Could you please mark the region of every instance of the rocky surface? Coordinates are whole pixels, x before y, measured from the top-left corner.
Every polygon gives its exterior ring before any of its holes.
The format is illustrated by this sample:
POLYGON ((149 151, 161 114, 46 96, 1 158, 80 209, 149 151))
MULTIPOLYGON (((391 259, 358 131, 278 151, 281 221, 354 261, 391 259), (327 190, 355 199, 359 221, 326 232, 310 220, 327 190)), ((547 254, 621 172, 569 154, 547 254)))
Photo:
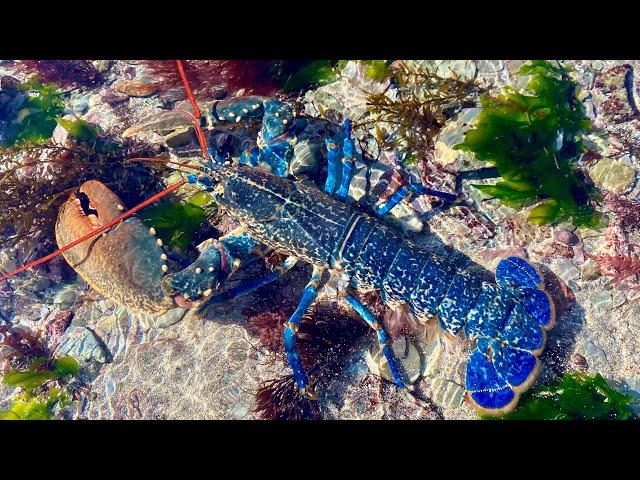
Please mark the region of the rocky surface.
MULTIPOLYGON (((12 312, 0 311, 16 325, 43 331, 61 311, 73 312, 73 319, 61 316, 55 324, 65 326, 49 345, 82 361, 82 379, 89 387, 74 411, 75 418, 173 419, 178 418, 255 418, 255 392, 263 381, 289 372, 281 357, 268 351, 248 326, 241 302, 200 315, 190 312, 178 324, 133 314, 92 293, 82 280, 63 281, 54 271, 28 274, 12 280, 12 312)), ((630 254, 632 235, 616 221, 599 230, 577 229, 570 225, 536 226, 526 222, 526 212, 517 212, 485 197, 466 183, 463 187, 473 205, 439 212, 430 218, 429 231, 492 271, 498 258, 515 253, 526 253, 533 262, 557 277, 556 296, 564 302, 555 328, 549 333, 539 382, 545 383, 572 369, 602 374, 610 383, 635 398, 634 408, 640 413, 640 307, 637 290, 616 285, 602 264, 601 255, 630 254)), ((392 346, 420 391, 432 401, 434 408, 424 411, 399 394, 393 385, 381 379, 388 377, 373 335, 365 336, 352 350, 343 374, 319 391, 319 405, 324 418, 432 418, 471 419, 477 416, 464 401, 464 362, 470 346, 461 339, 444 339, 429 324, 413 334, 399 337, 392 346)), ((633 200, 638 198, 637 174, 640 167, 635 141, 640 139, 637 107, 639 61, 595 61, 566 62, 574 67, 573 77, 582 87, 578 95, 600 131, 587 141, 598 154, 595 158, 584 159, 584 166, 599 189, 633 200)), ((116 136, 149 115, 171 109, 171 104, 158 96, 139 73, 137 62, 102 61, 97 65, 107 80, 94 88, 73 90, 67 102, 70 112, 116 136)), ((366 91, 380 91, 387 86, 366 80, 356 65, 349 65, 342 80, 308 92, 303 98, 308 115, 321 114, 338 119, 347 115, 356 120, 366 118, 366 91)), ((434 162, 461 172, 481 166, 467 153, 453 150, 479 111, 471 107, 451 118, 436 138, 434 162)), ((521 86, 522 79, 513 75, 522 61, 448 61, 436 63, 440 70, 474 78, 489 90, 508 85, 521 86)), ((7 249, 0 251, 0 270, 9 271, 26 258, 7 249)), ((283 294, 295 297, 303 278, 297 266, 291 279, 280 282, 283 294)), ((14 391, 0 385, 0 409, 7 405, 14 391)), ((11 65, 1 64, 0 74, 11 74, 11 65)), ((162 136, 149 137, 153 141, 162 141, 162 136)), ((605 202, 599 209, 609 212, 605 202)))

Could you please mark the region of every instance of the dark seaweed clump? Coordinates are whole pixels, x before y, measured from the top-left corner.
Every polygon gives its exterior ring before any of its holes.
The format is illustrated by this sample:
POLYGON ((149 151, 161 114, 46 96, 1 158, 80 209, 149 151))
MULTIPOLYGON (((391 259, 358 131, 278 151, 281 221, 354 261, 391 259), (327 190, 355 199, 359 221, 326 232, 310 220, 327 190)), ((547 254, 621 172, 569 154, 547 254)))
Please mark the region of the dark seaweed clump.
POLYGON ((575 96, 576 84, 568 77, 568 70, 545 61, 534 61, 522 66, 516 74, 532 76, 523 94, 510 89, 500 96, 482 95, 481 100, 483 108, 473 129, 467 132, 463 143, 454 147, 461 150, 473 152, 478 160, 493 163, 503 179, 494 185, 473 185, 483 192, 499 199, 506 205, 513 208, 520 208, 543 201, 530 212, 528 220, 536 224, 547 224, 571 219, 576 226, 596 227, 602 224, 602 218, 592 203, 598 198, 595 188, 575 166, 585 149, 582 142, 582 135, 590 130, 591 126, 582 104, 575 96))
POLYGON ((609 385, 599 373, 592 377, 576 371, 565 375, 552 385, 538 387, 527 393, 516 410, 503 418, 513 420, 617 420, 625 420, 638 418, 628 406, 633 397, 618 392, 609 385))
POLYGON ((382 61, 368 61, 366 75, 372 79, 383 80, 390 77, 391 83, 397 86, 398 92, 394 99, 385 92, 370 95, 367 100, 368 111, 372 113, 375 119, 362 124, 383 122, 392 126, 392 133, 386 136, 376 127, 376 139, 382 149, 389 150, 397 149, 402 152, 415 155, 423 155, 434 147, 434 137, 444 125, 446 120, 462 108, 476 105, 473 98, 481 89, 474 81, 459 78, 455 76, 445 77, 438 75, 432 68, 412 66, 403 62, 393 67, 382 61))
POLYGON ((70 88, 75 88, 81 86, 89 86, 94 84, 101 78, 99 73, 90 60, 21 60, 17 62, 17 71, 28 74, 33 74, 41 81, 45 83, 54 83, 65 89, 70 88))
MULTIPOLYGON (((366 325, 328 306, 320 304, 315 306, 314 311, 303 318, 298 334, 297 346, 304 366, 317 394, 333 379, 342 374, 347 363, 346 359, 353 346, 369 330, 366 325)), ((263 419, 320 419, 321 415, 317 402, 303 399, 297 389, 292 375, 286 375, 265 382, 256 394, 257 405, 255 409, 263 419)), ((273 305, 273 291, 270 301, 258 301, 244 313, 249 313, 249 328, 258 335, 263 345, 271 351, 282 357, 284 362, 283 325, 296 307, 287 302, 277 305, 273 305), (265 310, 264 305, 272 305, 269 309, 265 310)), ((260 295, 269 295, 263 291, 260 295)))

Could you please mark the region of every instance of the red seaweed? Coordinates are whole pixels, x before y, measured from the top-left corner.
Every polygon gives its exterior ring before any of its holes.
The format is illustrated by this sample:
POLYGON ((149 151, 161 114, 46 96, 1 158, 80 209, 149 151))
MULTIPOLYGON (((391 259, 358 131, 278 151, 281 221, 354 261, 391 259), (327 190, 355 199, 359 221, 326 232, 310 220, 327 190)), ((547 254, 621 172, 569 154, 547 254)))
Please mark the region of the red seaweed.
POLYGON ((16 62, 17 67, 17 71, 27 74, 36 74, 41 82, 48 83, 54 83, 65 89, 72 87, 87 86, 95 84, 99 77, 99 72, 90 61, 86 60, 21 60, 16 62))
MULTIPOLYGON (((200 101, 215 98, 225 91, 230 95, 239 94, 269 95, 279 88, 270 72, 274 65, 274 61, 228 60, 184 60, 183 64, 185 73, 188 79, 195 97, 200 101)), ((161 92, 165 92, 182 87, 182 80, 174 60, 146 60, 141 62, 155 79, 153 83, 161 92)), ((186 98, 186 94, 181 91, 182 98, 186 98)))

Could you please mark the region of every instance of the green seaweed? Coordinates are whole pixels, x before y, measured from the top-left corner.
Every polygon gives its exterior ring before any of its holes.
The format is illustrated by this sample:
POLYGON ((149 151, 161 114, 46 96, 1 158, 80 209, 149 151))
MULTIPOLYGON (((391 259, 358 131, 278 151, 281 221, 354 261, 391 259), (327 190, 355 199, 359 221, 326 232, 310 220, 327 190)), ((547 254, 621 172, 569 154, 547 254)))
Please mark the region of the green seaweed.
POLYGON ((56 118, 55 121, 77 139, 89 143, 94 142, 97 138, 97 133, 94 127, 87 122, 80 119, 74 120, 70 120, 62 118, 56 118))
POLYGON ((149 207, 141 212, 142 219, 149 227, 153 227, 161 238, 170 246, 176 247, 179 251, 184 252, 189 244, 193 236, 206 222, 212 202, 211 197, 202 191, 192 196, 187 201, 167 202, 149 207))
POLYGON ((603 223, 603 218, 595 209, 593 201, 598 199, 598 193, 575 166, 584 150, 582 136, 591 130, 591 124, 584 111, 583 105, 575 96, 576 85, 569 77, 568 70, 545 61, 533 61, 522 66, 516 74, 531 76, 524 94, 509 88, 499 96, 481 95, 482 110, 474 128, 467 132, 463 143, 456 145, 456 149, 474 153, 477 160, 490 162, 496 167, 502 179, 494 185, 472 185, 483 192, 499 199, 507 206, 517 209, 532 205, 539 201, 544 201, 530 213, 528 220, 536 224, 548 224, 571 219, 576 226, 597 227, 603 223))
POLYGON ((22 84, 20 88, 29 94, 26 105, 17 113, 15 121, 21 126, 16 132, 6 138, 1 147, 7 147, 18 145, 41 144, 49 140, 56 126, 56 119, 64 112, 64 105, 56 84, 43 84, 32 80, 22 84))
POLYGON ((34 360, 27 371, 11 370, 3 375, 3 383, 10 386, 16 386, 21 387, 26 390, 32 390, 41 386, 49 380, 58 380, 68 376, 75 376, 78 372, 79 366, 77 362, 73 357, 68 356, 64 356, 54 360, 52 369, 43 370, 42 366, 46 367, 47 359, 44 357, 39 357, 34 360))
POLYGON ((46 395, 32 396, 26 392, 18 396, 13 402, 9 410, 0 411, 0 420, 48 420, 54 417, 54 410, 56 406, 64 407, 70 404, 70 399, 68 394, 63 390, 53 387, 46 392, 46 395))
POLYGON ((283 71, 278 74, 282 87, 283 92, 290 92, 303 89, 312 85, 329 83, 338 79, 340 69, 336 67, 336 60, 314 60, 316 61, 292 62, 284 62, 282 67, 283 71))
POLYGON ((388 78, 394 75, 394 70, 390 66, 388 61, 382 60, 361 60, 360 63, 366 66, 365 73, 364 73, 367 78, 380 82, 382 82, 388 78))
POLYGON ((599 373, 592 377, 579 372, 572 372, 565 375, 551 385, 537 387, 523 397, 516 411, 501 418, 511 420, 565 420, 574 419, 597 420, 625 420, 638 418, 628 406, 633 399, 631 396, 622 394, 611 387, 599 373))
POLYGON ((39 420, 52 418, 54 409, 58 405, 62 407, 70 403, 69 396, 66 391, 53 386, 45 387, 45 391, 40 391, 45 384, 52 380, 64 380, 77 375, 79 370, 79 363, 71 356, 62 356, 50 362, 44 357, 39 357, 34 360, 27 371, 12 370, 6 373, 3 378, 3 384, 24 388, 24 392, 15 399, 8 410, 0 411, 0 420, 39 420))

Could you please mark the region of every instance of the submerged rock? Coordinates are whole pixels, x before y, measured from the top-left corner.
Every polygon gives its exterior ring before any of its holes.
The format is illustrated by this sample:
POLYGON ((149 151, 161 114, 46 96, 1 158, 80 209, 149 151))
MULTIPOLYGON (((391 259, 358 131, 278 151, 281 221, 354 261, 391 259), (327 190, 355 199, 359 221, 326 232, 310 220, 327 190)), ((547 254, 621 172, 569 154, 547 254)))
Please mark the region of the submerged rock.
POLYGON ((635 170, 619 161, 612 159, 606 158, 600 160, 590 169, 589 173, 595 184, 599 187, 617 194, 623 193, 632 188, 635 182, 636 174, 635 170))
POLYGON ((107 356, 103 348, 102 343, 90 329, 85 327, 72 327, 63 334, 56 352, 61 355, 68 355, 73 357, 77 360, 84 363, 107 363, 107 356))
POLYGON ((634 101, 632 80, 633 72, 632 66, 628 64, 622 64, 606 70, 599 75, 595 83, 597 104, 596 108, 599 114, 611 123, 620 123, 629 121, 638 117, 638 111, 634 101))

